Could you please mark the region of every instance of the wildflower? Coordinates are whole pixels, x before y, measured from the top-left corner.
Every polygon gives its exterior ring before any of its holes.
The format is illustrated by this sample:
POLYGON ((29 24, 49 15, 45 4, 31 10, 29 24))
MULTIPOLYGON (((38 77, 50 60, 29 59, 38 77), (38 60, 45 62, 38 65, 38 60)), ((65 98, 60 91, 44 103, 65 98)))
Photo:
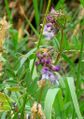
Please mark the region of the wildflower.
POLYGON ((57 30, 53 25, 52 23, 47 23, 44 27, 43 34, 47 40, 48 40, 52 39, 55 35, 57 31, 57 30))
POLYGON ((47 15, 46 20, 47 18, 47 23, 45 25, 43 30, 43 34, 47 40, 49 40, 53 38, 57 33, 58 32, 60 27, 58 23, 57 22, 58 17, 62 16, 63 14, 62 13, 57 11, 52 7, 50 13, 47 15))
POLYGON ((53 84, 58 84, 59 76, 58 77, 57 72, 61 71, 60 70, 60 66, 58 65, 54 66, 52 62, 52 59, 49 53, 47 53, 43 52, 43 54, 41 51, 37 53, 37 56, 38 60, 36 62, 37 69, 40 64, 42 66, 41 73, 40 71, 42 79, 38 82, 38 85, 41 89, 42 85, 43 87, 45 83, 44 82, 46 81, 40 81, 43 80, 47 80, 51 82, 53 84))
POLYGON ((50 70, 46 67, 43 67, 41 74, 42 72, 42 79, 44 80, 45 79, 49 80, 52 84, 58 84, 58 76, 56 75, 50 70))
POLYGON ((52 6, 50 13, 52 17, 53 15, 56 19, 57 18, 63 15, 64 14, 60 11, 61 12, 56 11, 52 6))
POLYGON ((41 63, 38 61, 34 63, 36 64, 35 65, 37 66, 41 63))
POLYGON ((52 70, 54 71, 58 71, 56 72, 60 71, 60 66, 58 65, 56 66, 52 66, 52 70))
POLYGON ((51 63, 51 59, 49 55, 47 54, 49 53, 42 53, 38 52, 37 55, 38 61, 36 61, 36 66, 40 65, 38 64, 45 65, 49 65, 51 63))
POLYGON ((41 53, 38 52, 37 55, 37 57, 41 59, 42 57, 41 53))

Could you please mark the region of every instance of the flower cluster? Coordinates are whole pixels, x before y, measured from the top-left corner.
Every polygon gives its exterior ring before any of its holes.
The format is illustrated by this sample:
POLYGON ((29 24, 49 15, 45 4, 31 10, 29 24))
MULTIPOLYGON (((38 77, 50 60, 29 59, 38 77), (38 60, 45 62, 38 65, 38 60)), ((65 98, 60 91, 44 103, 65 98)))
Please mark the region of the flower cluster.
POLYGON ((56 19, 62 15, 63 14, 56 11, 55 10, 54 8, 51 8, 51 10, 47 17, 46 16, 47 22, 44 27, 43 34, 47 40, 48 40, 52 39, 55 35, 55 33, 56 35, 59 30, 59 26, 56 21, 56 19))
POLYGON ((57 73, 60 69, 60 66, 58 65, 54 66, 52 62, 52 59, 49 53, 45 52, 47 53, 43 52, 42 54, 42 52, 38 52, 37 55, 38 60, 36 62, 36 66, 41 65, 42 67, 41 72, 42 78, 43 80, 47 79, 45 80, 50 80, 50 82, 54 84, 58 83, 58 78, 59 78, 57 74, 56 76, 56 71, 57 73))

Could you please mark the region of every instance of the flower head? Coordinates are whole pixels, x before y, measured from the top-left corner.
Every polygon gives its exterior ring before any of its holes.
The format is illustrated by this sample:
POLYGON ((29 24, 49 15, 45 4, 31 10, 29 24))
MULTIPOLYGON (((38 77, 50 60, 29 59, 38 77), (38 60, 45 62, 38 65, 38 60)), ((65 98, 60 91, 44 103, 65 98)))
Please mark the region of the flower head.
MULTIPOLYGON (((37 69, 40 64, 41 68, 40 66, 41 70, 40 74, 41 72, 41 75, 42 79, 41 77, 42 80, 47 80, 51 82, 53 84, 58 84, 59 77, 58 76, 56 73, 60 71, 60 66, 58 65, 55 66, 52 61, 52 57, 51 57, 50 53, 45 52, 47 53, 41 51, 37 53, 37 56, 38 60, 36 61, 36 65, 37 69)), ((45 83, 40 81, 39 85, 40 84, 42 85, 45 83)))
POLYGON ((47 23, 44 27, 43 34, 47 40, 48 40, 52 39, 55 35, 57 31, 57 30, 53 25, 52 23, 47 23))
POLYGON ((45 25, 43 30, 43 34, 47 40, 49 40, 53 38, 57 33, 59 29, 59 26, 56 20, 58 20, 56 19, 62 15, 62 13, 57 11, 52 7, 50 13, 47 15, 46 20, 47 18, 47 23, 45 25))
POLYGON ((59 83, 58 82, 58 76, 54 74, 55 73, 50 70, 48 69, 50 68, 44 67, 43 66, 42 72, 41 70, 42 76, 43 81, 44 79, 48 80, 53 84, 59 83))
POLYGON ((56 11, 52 6, 50 13, 50 14, 56 18, 62 16, 64 14, 61 12, 56 11))
POLYGON ((52 66, 52 70, 54 71, 58 71, 56 72, 60 71, 60 66, 58 65, 54 66, 52 66))

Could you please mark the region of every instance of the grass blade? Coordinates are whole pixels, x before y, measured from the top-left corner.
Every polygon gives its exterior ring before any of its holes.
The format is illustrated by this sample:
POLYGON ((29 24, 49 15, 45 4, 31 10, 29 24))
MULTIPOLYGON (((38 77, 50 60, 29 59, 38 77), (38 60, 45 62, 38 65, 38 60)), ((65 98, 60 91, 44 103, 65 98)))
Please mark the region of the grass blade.
POLYGON ((77 97, 75 90, 74 79, 72 77, 68 77, 67 80, 67 81, 69 88, 72 100, 75 110, 75 111, 77 115, 78 119, 83 119, 80 111, 78 102, 77 97))
POLYGON ((40 19, 39 20, 39 15, 38 4, 38 0, 33 0, 33 4, 35 12, 35 18, 37 27, 38 27, 40 19))
POLYGON ((60 89, 58 88, 54 88, 56 89, 49 89, 46 96, 45 100, 45 104, 44 108, 45 114, 47 119, 51 119, 52 112, 53 104, 58 93, 60 89))

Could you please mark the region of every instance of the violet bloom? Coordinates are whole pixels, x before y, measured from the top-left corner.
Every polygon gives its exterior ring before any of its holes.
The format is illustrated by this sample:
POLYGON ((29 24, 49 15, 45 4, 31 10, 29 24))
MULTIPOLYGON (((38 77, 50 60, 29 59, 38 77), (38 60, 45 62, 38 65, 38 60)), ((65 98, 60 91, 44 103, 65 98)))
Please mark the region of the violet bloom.
POLYGON ((63 15, 62 13, 57 11, 52 7, 50 12, 51 16, 54 16, 56 18, 63 15))
POLYGON ((41 63, 38 61, 36 61, 35 64, 37 66, 41 63))
POLYGON ((42 57, 41 53, 37 53, 37 56, 40 60, 42 57))
POLYGON ((55 19, 50 15, 47 16, 47 21, 54 24, 55 23, 55 19))
POLYGON ((51 62, 50 58, 46 59, 47 58, 43 58, 42 60, 41 58, 41 63, 44 64, 50 64, 51 62))
POLYGON ((48 64, 52 63, 51 62, 51 59, 49 58, 47 59, 45 59, 45 63, 48 64))
POLYGON ((47 40, 49 40, 53 38, 54 37, 57 30, 56 29, 53 25, 52 23, 47 23, 44 27, 43 34, 47 40))
POLYGON ((52 66, 52 70, 54 71, 58 71, 56 72, 60 71, 60 66, 58 65, 54 66, 52 66))
POLYGON ((53 72, 48 69, 48 67, 43 67, 41 74, 42 72, 42 79, 51 80, 49 81, 53 84, 57 84, 56 83, 58 84, 58 76, 53 73, 53 72))

